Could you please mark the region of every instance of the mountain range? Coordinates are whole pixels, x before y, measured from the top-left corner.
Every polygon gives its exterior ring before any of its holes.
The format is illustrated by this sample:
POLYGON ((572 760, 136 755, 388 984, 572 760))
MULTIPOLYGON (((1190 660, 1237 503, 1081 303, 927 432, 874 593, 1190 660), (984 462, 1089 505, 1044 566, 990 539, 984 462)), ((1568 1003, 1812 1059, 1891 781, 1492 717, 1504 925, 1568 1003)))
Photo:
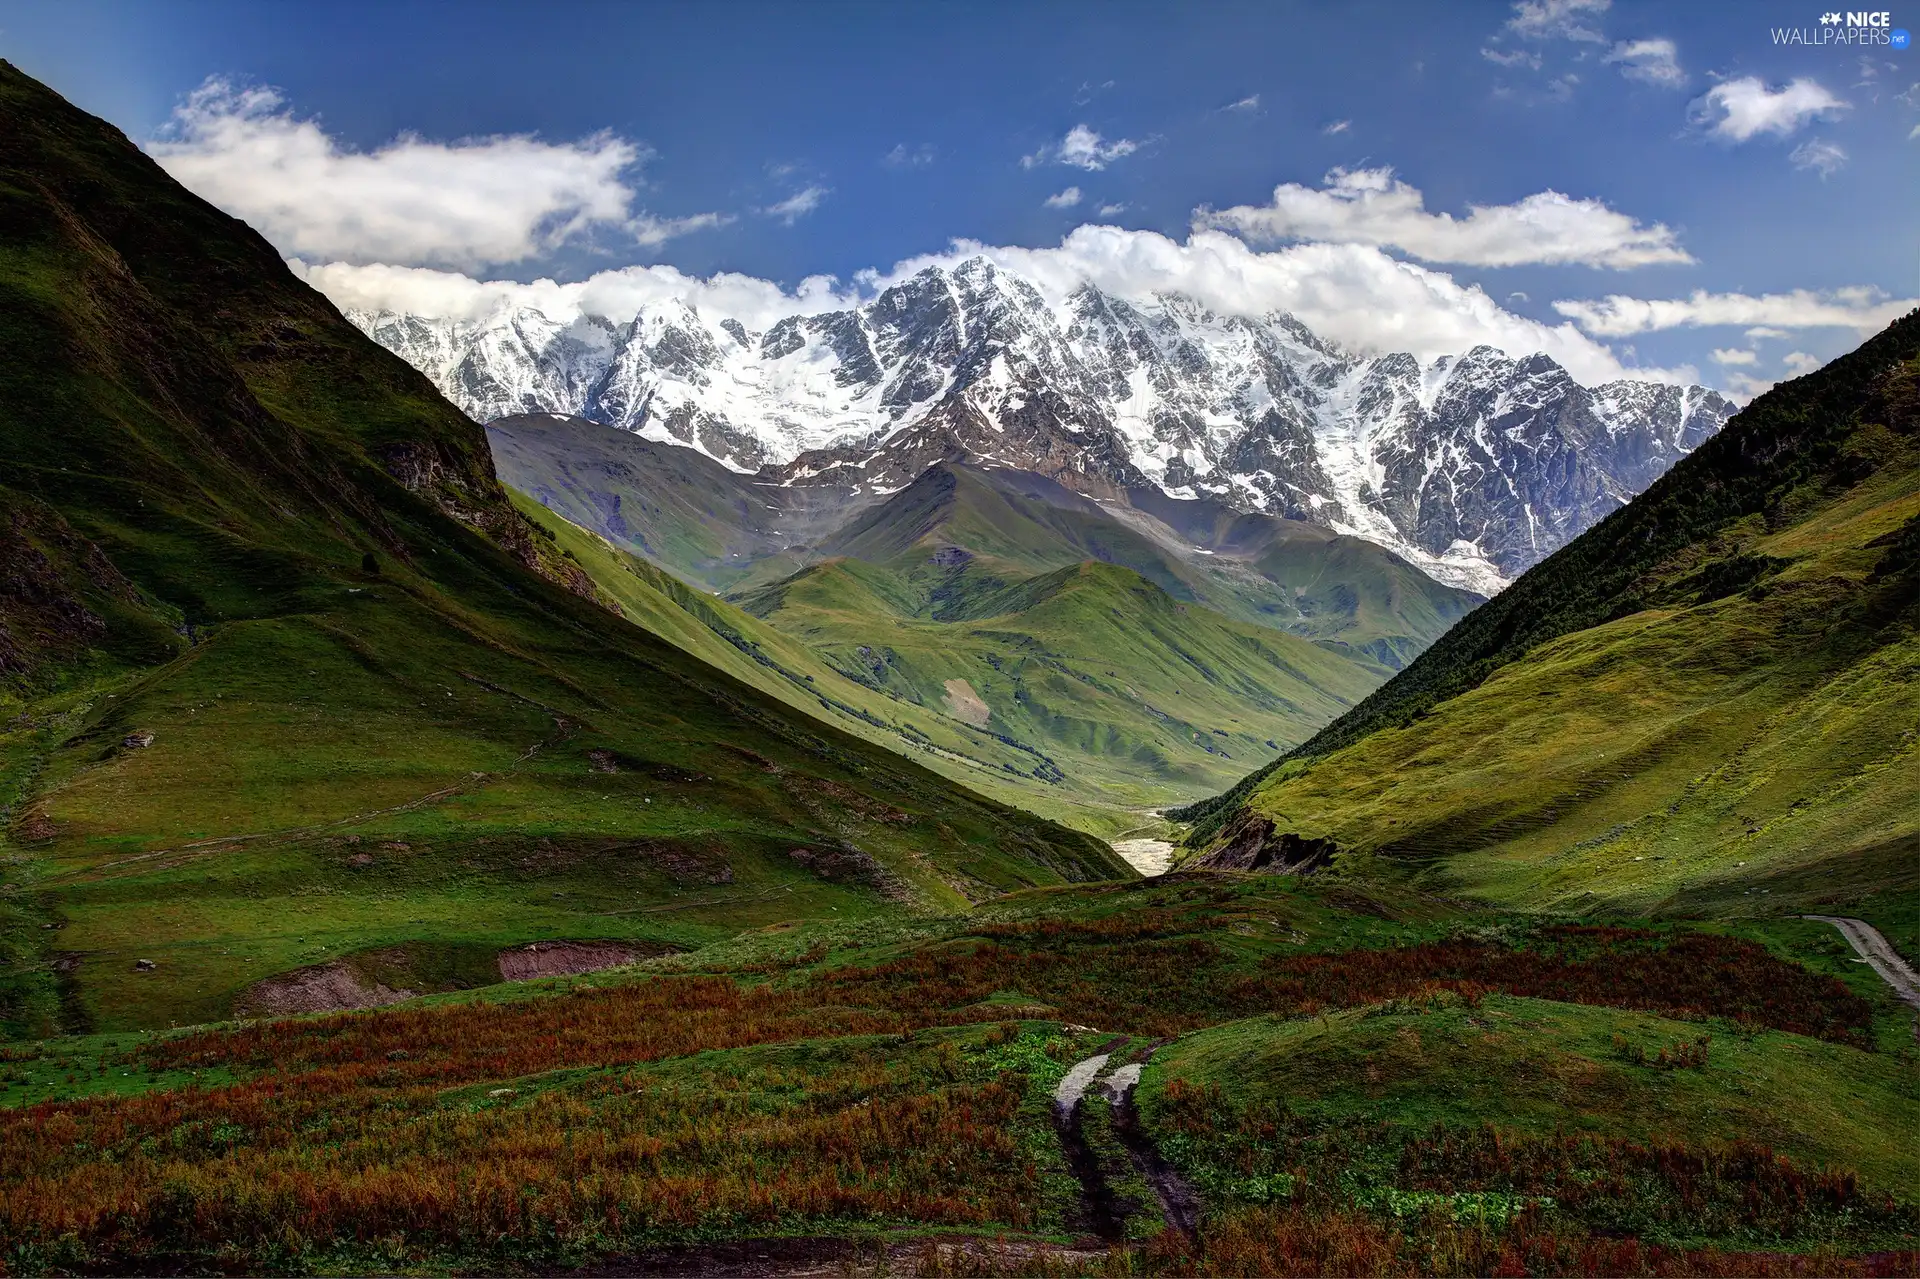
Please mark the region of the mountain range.
POLYGON ((1407 353, 1362 357, 1337 349, 1288 315, 1224 316, 1179 293, 1125 299, 1084 283, 1055 305, 1030 281, 979 256, 950 267, 931 266, 852 308, 786 318, 760 331, 673 299, 628 316, 557 316, 509 306, 476 321, 354 310, 348 318, 418 368, 477 422, 540 411, 579 416, 689 449, 786 487, 823 487, 861 496, 897 491, 937 461, 964 455, 1043 475, 1094 496, 1142 487, 1319 525, 1386 545, 1440 580, 1488 595, 1627 500, 1720 428, 1735 406, 1709 389, 1627 380, 1586 387, 1545 354, 1512 358, 1488 346, 1424 362, 1407 353))
POLYGON ((1039 474, 972 460, 939 461, 897 493, 855 497, 819 487, 783 486, 735 472, 693 450, 660 444, 584 419, 538 414, 499 419, 486 428, 501 477, 593 580, 641 622, 749 681, 999 797, 1086 828, 1111 832, 1142 825, 1141 809, 1202 796, 1306 737, 1371 691, 1480 602, 1479 596, 1438 583, 1382 547, 1314 525, 1235 511, 1206 499, 1172 499, 1152 488, 1096 500, 1039 474))

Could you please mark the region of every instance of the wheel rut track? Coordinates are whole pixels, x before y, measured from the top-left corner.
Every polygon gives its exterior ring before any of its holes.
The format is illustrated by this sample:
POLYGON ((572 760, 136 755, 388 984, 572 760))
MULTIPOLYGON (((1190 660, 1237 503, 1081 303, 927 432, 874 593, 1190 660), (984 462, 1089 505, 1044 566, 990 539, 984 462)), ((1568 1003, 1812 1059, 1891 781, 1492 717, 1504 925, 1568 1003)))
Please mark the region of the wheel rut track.
POLYGON ((1158 1041, 1102 1078, 1116 1047, 1126 1041, 1122 1038, 1111 1041, 1099 1052, 1075 1064, 1056 1088, 1054 1117, 1070 1171, 1082 1186, 1082 1211, 1088 1232, 1107 1244, 1124 1244, 1128 1211, 1083 1133, 1080 1104, 1091 1087, 1110 1105, 1115 1135, 1132 1163, 1151 1189, 1166 1227, 1194 1239, 1202 1210, 1197 1192, 1161 1154, 1141 1122, 1134 1096, 1144 1064, 1165 1041, 1158 1041))

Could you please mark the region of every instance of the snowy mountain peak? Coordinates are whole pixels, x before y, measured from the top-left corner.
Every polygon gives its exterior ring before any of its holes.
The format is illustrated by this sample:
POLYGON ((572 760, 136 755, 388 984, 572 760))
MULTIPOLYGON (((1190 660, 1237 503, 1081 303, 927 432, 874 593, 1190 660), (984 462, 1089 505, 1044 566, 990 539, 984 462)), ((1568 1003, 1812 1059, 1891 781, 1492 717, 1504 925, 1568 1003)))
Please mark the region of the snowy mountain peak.
POLYGON ((1033 282, 977 256, 950 267, 930 266, 855 308, 784 318, 762 332, 672 298, 629 316, 552 317, 526 307, 468 322, 389 313, 348 313, 367 334, 418 367, 477 421, 536 411, 574 414, 705 453, 738 471, 764 470, 776 482, 898 489, 935 461, 965 453, 1052 476, 1087 491, 1154 485, 1175 496, 1210 496, 1240 508, 1311 521, 1385 544, 1446 583, 1490 593, 1622 503, 1722 426, 1734 406, 1710 390, 1624 380, 1588 389, 1550 357, 1481 347, 1426 363, 1405 352, 1363 358, 1338 350, 1289 315, 1225 316, 1177 292, 1120 298, 1086 282, 1053 307, 1033 282))

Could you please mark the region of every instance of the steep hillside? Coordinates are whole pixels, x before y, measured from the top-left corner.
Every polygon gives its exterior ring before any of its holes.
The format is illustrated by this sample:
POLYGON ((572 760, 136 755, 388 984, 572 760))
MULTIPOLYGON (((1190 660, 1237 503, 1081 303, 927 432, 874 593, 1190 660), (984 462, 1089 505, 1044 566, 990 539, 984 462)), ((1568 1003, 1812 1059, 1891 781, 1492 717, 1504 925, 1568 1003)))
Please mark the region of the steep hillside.
POLYGON ((1527 907, 1774 913, 1820 903, 1879 918, 1913 945, 1914 894, 1920 886, 1920 532, 1920 318, 1911 315, 1827 368, 1769 391, 1654 487, 1464 620, 1395 679, 1286 758, 1218 799, 1186 809, 1195 844, 1253 849, 1264 831, 1332 840, 1351 869, 1400 870, 1452 889, 1527 907))
POLYGON ((1170 498, 1156 488, 1112 489, 1098 500, 1038 474, 966 458, 938 460, 897 492, 887 494, 793 483, 733 471, 699 453, 579 419, 535 414, 497 420, 487 427, 504 481, 569 519, 706 590, 738 592, 784 577, 803 565, 836 555, 900 567, 931 590, 986 574, 995 583, 1092 559, 1131 567, 1183 602, 1197 602, 1237 619, 1321 640, 1384 671, 1397 670, 1481 599, 1440 583, 1375 543, 1298 521, 1245 513, 1208 498, 1170 498), (971 573, 955 574, 954 548, 985 561, 971 573), (902 559, 944 551, 941 562, 907 564, 902 559))
POLYGON ((1036 775, 1053 779, 1066 793, 1126 808, 1154 805, 1208 788, 1301 739, 1376 685, 1377 673, 1298 637, 1242 623, 1177 599, 1130 568, 1087 560, 1030 577, 1000 576, 979 556, 929 579, 852 560, 831 560, 741 598, 743 607, 800 640, 848 677, 1025 746, 1040 761, 1036 775))
POLYGON ((1011 887, 1127 874, 1102 844, 989 801, 768 698, 616 616, 585 573, 516 514, 494 477, 484 435, 413 370, 369 342, 287 270, 263 238, 185 192, 117 132, 0 65, 0 478, 6 573, 0 583, 0 798, 7 806, 7 883, 0 895, 0 1018, 9 1030, 149 1026, 221 1016, 248 999, 279 1009, 392 997, 369 973, 459 969, 462 955, 566 938, 618 941, 627 955, 811 914, 955 906, 1011 887))
MULTIPOLYGON (((1150 827, 1152 821, 1130 808, 1105 802, 1097 788, 1078 784, 1076 764, 1065 775, 1051 757, 1010 737, 1001 726, 955 716, 942 695, 925 704, 891 685, 876 685, 863 662, 851 662, 844 671, 828 655, 732 603, 690 587, 650 563, 569 522, 522 494, 515 502, 637 624, 733 676, 849 732, 890 747, 979 792, 1106 838, 1150 827)), ((888 572, 841 560, 848 608, 862 617, 884 618, 912 607, 888 572), (888 594, 860 594, 868 585, 888 594)))

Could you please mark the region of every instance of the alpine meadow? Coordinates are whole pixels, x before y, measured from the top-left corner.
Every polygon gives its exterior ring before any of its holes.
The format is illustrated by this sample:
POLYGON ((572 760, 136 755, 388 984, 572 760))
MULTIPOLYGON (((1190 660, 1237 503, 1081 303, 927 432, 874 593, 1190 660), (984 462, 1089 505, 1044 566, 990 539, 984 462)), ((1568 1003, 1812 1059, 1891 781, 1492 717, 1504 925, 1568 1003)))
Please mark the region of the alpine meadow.
POLYGON ((0 1275, 1916 1276, 1920 1262, 1920 304, 1913 297, 1909 16, 1558 0, 1448 6, 682 4, 289 8, 84 0, 0 10, 0 1275))

